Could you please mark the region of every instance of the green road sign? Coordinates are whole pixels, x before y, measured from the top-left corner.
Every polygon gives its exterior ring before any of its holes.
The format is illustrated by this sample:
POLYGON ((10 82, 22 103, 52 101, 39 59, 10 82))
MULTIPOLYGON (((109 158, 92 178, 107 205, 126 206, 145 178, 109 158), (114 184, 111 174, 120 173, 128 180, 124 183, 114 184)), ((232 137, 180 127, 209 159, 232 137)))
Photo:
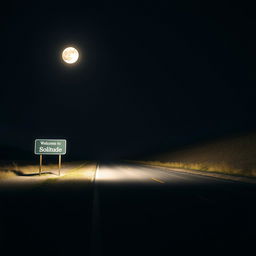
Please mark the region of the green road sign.
POLYGON ((34 153, 37 155, 65 155, 66 153, 66 140, 64 139, 58 140, 60 139, 37 139, 35 140, 35 144, 34 153))

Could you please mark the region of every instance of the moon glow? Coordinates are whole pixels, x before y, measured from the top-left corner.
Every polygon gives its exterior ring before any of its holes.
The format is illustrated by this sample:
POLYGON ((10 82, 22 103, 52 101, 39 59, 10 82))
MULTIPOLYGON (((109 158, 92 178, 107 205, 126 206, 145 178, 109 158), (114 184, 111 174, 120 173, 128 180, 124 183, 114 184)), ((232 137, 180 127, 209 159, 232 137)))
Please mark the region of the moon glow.
POLYGON ((62 58, 66 63, 71 64, 75 63, 78 59, 79 58, 79 54, 77 50, 73 47, 69 47, 65 49, 64 49, 62 53, 62 58))

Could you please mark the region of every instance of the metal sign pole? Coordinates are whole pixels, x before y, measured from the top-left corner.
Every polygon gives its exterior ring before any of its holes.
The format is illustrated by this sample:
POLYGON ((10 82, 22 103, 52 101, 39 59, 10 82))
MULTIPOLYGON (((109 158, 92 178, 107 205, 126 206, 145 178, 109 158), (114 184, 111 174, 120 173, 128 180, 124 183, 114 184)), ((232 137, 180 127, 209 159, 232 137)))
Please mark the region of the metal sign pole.
POLYGON ((59 176, 60 176, 61 162, 61 155, 59 155, 59 176))
POLYGON ((41 176, 42 166, 42 157, 43 157, 41 153, 40 155, 40 159, 39 172, 40 177, 41 176))

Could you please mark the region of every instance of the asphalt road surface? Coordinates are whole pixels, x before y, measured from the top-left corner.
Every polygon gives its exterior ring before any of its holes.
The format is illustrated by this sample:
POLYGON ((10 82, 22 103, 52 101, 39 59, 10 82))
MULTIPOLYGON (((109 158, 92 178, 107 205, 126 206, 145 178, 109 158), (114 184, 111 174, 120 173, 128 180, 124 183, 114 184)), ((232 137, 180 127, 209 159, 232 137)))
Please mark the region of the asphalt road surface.
POLYGON ((198 175, 178 172, 162 168, 131 164, 108 164, 99 164, 96 175, 94 191, 93 210, 93 237, 92 242, 93 246, 92 255, 165 255, 216 254, 226 251, 230 253, 240 250, 246 255, 246 250, 255 253, 256 224, 255 220, 256 212, 256 187, 253 185, 198 175))
MULTIPOLYGON (((256 185, 225 180, 153 167, 120 162, 121 163, 102 163, 98 166, 94 182, 89 182, 82 179, 69 180, 49 181, 40 186, 22 186, 10 185, 0 186, 0 255, 63 255, 112 255, 222 255, 226 250, 226 255, 230 255, 242 249, 241 255, 255 255, 256 225, 256 185), (249 254, 245 252, 251 250, 249 254)), ((31 176, 21 177, 22 182, 26 177, 29 181, 31 176)), ((80 168, 72 163, 70 168, 80 168)))

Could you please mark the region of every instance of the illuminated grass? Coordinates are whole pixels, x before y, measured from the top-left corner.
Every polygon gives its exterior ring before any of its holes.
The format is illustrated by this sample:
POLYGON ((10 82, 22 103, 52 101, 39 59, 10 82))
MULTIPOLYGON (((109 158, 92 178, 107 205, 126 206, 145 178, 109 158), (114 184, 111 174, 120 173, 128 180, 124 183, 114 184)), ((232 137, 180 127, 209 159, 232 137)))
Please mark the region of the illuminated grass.
POLYGON ((156 156, 139 162, 152 165, 171 167, 212 172, 251 177, 256 177, 256 133, 249 134, 232 137, 195 145, 186 148, 156 156))
POLYGON ((8 169, 1 169, 0 172, 0 180, 14 177, 16 176, 16 174, 12 172, 7 170, 8 169))
POLYGON ((210 172, 227 174, 232 175, 236 175, 250 177, 256 177, 256 170, 247 170, 237 169, 231 168, 224 163, 214 164, 208 163, 210 164, 202 163, 192 163, 172 162, 151 161, 135 161, 142 164, 154 165, 155 166, 169 167, 186 169, 204 171, 210 172))
POLYGON ((93 181, 94 177, 96 168, 96 164, 88 162, 84 162, 82 163, 66 163, 62 165, 61 172, 61 177, 57 176, 58 174, 58 164, 53 164, 43 165, 42 172, 41 176, 38 175, 39 169, 38 165, 18 165, 17 163, 13 163, 13 164, 0 167, 0 180, 9 179, 17 179, 20 177, 26 177, 29 179, 31 176, 33 179, 37 179, 58 180, 81 179, 93 181))

